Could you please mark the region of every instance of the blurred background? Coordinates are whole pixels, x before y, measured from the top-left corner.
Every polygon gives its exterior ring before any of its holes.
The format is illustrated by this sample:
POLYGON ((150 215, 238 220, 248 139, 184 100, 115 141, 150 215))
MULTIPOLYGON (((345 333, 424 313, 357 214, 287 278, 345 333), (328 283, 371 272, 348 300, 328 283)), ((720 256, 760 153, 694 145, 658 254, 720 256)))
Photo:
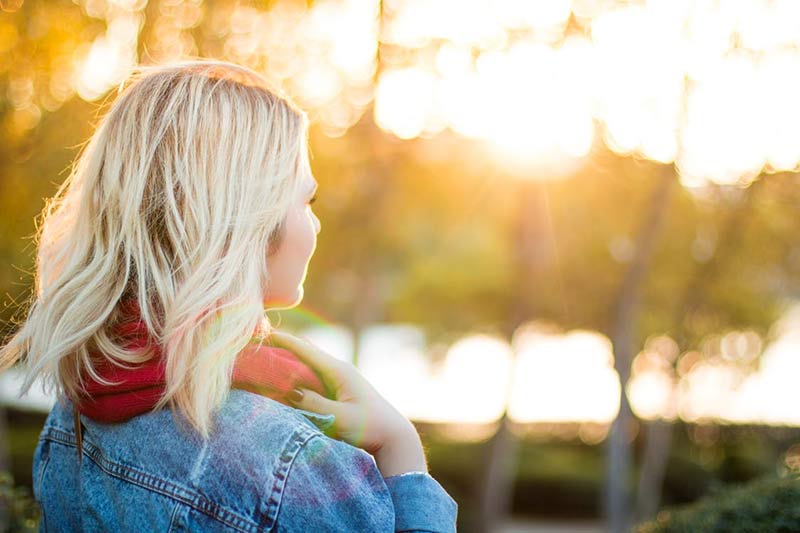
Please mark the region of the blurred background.
MULTIPOLYGON (((323 227, 301 308, 272 316, 281 326, 308 336, 341 359, 352 361, 421 431, 432 473, 459 503, 459 531, 625 531, 638 522, 668 520, 667 510, 749 480, 784 479, 800 466, 800 306, 800 176, 800 3, 793 0, 493 0, 320 0, 316 1, 158 0, 0 0, 0 314, 6 333, 24 312, 32 286, 34 220, 59 185, 132 66, 195 56, 231 60, 258 70, 293 97, 311 117, 312 166, 321 187, 316 209, 323 227)), ((36 439, 53 399, 37 390, 19 399, 14 370, 0 376, 0 470, 7 470, 2 492, 25 500, 36 439)))

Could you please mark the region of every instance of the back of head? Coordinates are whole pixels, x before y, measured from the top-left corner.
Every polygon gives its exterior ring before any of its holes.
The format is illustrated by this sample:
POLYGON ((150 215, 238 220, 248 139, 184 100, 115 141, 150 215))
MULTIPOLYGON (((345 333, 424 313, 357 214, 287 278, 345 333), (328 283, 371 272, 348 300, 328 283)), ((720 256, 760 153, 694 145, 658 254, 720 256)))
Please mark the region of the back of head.
POLYGON ((79 396, 83 376, 96 375, 94 353, 115 364, 137 363, 152 356, 152 352, 126 350, 114 333, 114 325, 121 315, 121 303, 137 302, 150 334, 160 343, 166 358, 167 390, 158 407, 168 404, 179 409, 202 434, 208 435, 211 412, 227 397, 234 358, 258 330, 267 327, 262 302, 270 278, 266 251, 278 232, 304 172, 309 172, 306 116, 259 75, 248 68, 221 61, 197 60, 137 68, 133 73, 79 155, 68 178, 47 205, 38 224, 35 292, 25 320, 0 352, 0 370, 22 360, 25 372, 24 391, 40 376, 54 392, 79 396))

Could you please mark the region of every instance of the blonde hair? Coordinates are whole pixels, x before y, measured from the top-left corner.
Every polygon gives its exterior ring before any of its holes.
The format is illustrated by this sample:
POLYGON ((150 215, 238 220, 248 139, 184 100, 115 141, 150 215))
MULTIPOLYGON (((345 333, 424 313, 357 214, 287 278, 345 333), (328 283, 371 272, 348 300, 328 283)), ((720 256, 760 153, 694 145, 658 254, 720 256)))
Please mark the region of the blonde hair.
POLYGON ((205 439, 211 431, 213 411, 227 398, 235 357, 259 332, 269 334, 263 304, 269 281, 267 252, 280 232, 281 224, 309 166, 307 149, 308 117, 253 70, 228 62, 196 59, 163 65, 138 67, 123 86, 111 109, 101 120, 55 197, 48 201, 38 225, 35 291, 25 320, 0 352, 0 371, 22 360, 24 373, 23 394, 39 376, 50 390, 75 398, 84 393, 84 375, 100 380, 91 353, 99 353, 113 364, 139 363, 153 356, 152 349, 126 350, 112 331, 123 301, 136 301, 151 336, 162 346, 166 361, 166 392, 155 408, 167 405, 182 413, 205 439))

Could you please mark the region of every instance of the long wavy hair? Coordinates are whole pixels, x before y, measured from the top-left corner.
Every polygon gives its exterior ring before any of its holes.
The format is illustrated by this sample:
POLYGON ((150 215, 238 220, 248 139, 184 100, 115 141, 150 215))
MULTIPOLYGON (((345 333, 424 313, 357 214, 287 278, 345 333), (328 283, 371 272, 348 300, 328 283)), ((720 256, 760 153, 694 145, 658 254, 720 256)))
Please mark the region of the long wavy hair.
POLYGON ((268 252, 280 237, 282 222, 308 168, 308 120, 305 114, 254 70, 227 62, 196 59, 135 69, 73 164, 69 175, 37 220, 35 290, 25 317, 0 352, 0 371, 20 362, 24 373, 23 394, 41 376, 46 390, 76 398, 83 393, 86 375, 103 382, 96 369, 98 358, 124 367, 152 358, 153 349, 128 350, 113 331, 127 302, 137 302, 150 336, 161 345, 166 361, 166 392, 155 408, 171 405, 206 439, 212 428, 213 412, 228 396, 235 357, 254 338, 268 335, 270 326, 263 305, 269 286, 268 252))

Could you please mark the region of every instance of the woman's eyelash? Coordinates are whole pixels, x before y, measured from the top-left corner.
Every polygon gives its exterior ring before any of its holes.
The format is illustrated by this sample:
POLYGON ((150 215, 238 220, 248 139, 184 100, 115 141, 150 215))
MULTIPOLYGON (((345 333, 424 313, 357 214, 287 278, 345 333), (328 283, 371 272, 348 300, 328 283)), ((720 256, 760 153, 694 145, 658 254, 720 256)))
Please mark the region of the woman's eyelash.
POLYGON ((313 204, 317 199, 317 195, 316 194, 309 200, 309 204, 313 204))

